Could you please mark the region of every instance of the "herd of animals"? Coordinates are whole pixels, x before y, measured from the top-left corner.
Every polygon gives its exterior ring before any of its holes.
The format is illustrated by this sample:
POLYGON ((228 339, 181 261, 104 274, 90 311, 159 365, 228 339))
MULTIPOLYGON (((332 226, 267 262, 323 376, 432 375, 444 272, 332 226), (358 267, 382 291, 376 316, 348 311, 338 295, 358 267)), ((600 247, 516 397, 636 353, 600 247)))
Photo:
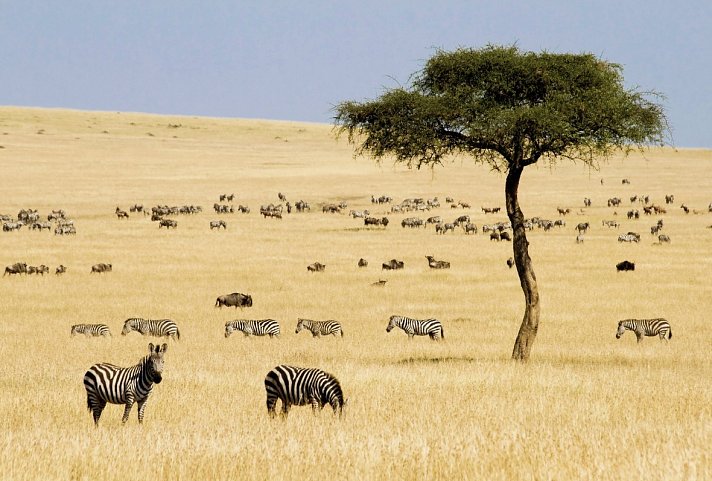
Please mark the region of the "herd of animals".
MULTIPOLYGON (((125 368, 106 363, 92 365, 83 377, 88 406, 96 426, 107 403, 125 405, 122 423, 127 422, 133 404, 138 404, 138 422, 143 422, 145 407, 154 385, 161 382, 167 344, 157 345, 150 343, 148 354, 135 365, 125 368)), ((345 402, 341 385, 335 376, 319 369, 280 365, 268 372, 265 378, 266 404, 270 416, 275 416, 277 399, 282 402, 282 414, 286 417, 291 405, 311 405, 315 412, 329 404, 337 414, 342 412, 345 402)), ((414 229, 433 225, 436 235, 446 235, 460 227, 465 234, 488 233, 492 241, 511 241, 511 224, 507 222, 484 224, 479 227, 472 223, 469 215, 459 215, 451 222, 444 222, 441 214, 427 218, 405 217, 400 227, 414 229)), ((0 214, 4 232, 14 232, 29 224, 31 230, 51 230, 53 221, 56 235, 76 234, 73 220, 67 218, 64 210, 52 211, 44 223, 35 209, 22 209, 16 218, 0 214)), ((181 207, 155 206, 149 210, 135 203, 126 211, 118 207, 115 212, 117 219, 129 219, 130 213, 141 213, 162 227, 177 229, 177 220, 165 218, 171 215, 202 213, 201 206, 186 205, 181 207)), ((436 341, 445 338, 442 323, 436 319, 415 319, 394 315, 389 320, 386 331, 399 327, 411 338, 415 336, 427 336, 436 341)), ((146 336, 164 337, 179 341, 180 334, 177 324, 169 319, 157 320, 130 318, 123 323, 122 336, 134 331, 146 336)), ((618 323, 616 338, 620 338, 627 329, 635 333, 638 343, 646 336, 657 336, 665 340, 671 339, 672 333, 668 320, 660 319, 625 319, 618 323)), ((226 338, 235 332, 241 332, 246 336, 280 337, 280 324, 274 319, 251 320, 238 319, 226 322, 224 333, 226 338)), ((390 213, 425 212, 441 207, 438 199, 407 199, 395 205, 391 196, 371 196, 372 205, 391 204, 390 213)), ((308 329, 314 337, 329 336, 344 337, 343 328, 337 320, 317 321, 298 318, 295 333, 308 329)), ((286 213, 311 211, 310 205, 302 200, 292 204, 279 192, 280 204, 262 205, 259 213, 265 217, 282 219, 286 208, 286 213)), ((215 307, 252 307, 252 296, 236 292, 217 297, 215 307)), ((111 337, 109 326, 102 324, 78 324, 71 327, 71 336, 79 335, 111 337)), ((31 274, 42 275, 49 272, 47 265, 30 266, 22 261, 5 267, 4 275, 31 274)), ((536 217, 525 220, 525 229, 539 228, 546 231, 567 226, 564 219, 551 220, 536 217)), ((369 210, 350 210, 349 215, 355 219, 362 218, 365 226, 387 227, 390 223, 387 217, 372 217, 369 210)), ((661 215, 666 213, 665 208, 651 203, 648 195, 630 197, 630 203, 642 203, 644 215, 661 215)), ((658 235, 658 244, 670 243, 669 236, 660 233, 665 221, 659 219, 650 229, 651 235, 658 235)), ((341 202, 325 204, 321 212, 330 214, 344 213, 348 206, 341 202)), ((576 243, 582 243, 590 227, 588 221, 575 225, 576 243)), ((450 269, 450 262, 425 256, 431 269, 450 269)), ((633 231, 618 236, 618 242, 640 243, 641 235, 633 231)), ((403 260, 393 259, 382 264, 382 270, 395 270, 404 268, 403 260)), ((112 271, 112 264, 100 263, 92 266, 90 273, 107 273, 112 271)), ((470 204, 447 197, 446 202, 453 209, 470 209, 470 204)), ((213 207, 216 213, 232 213, 236 210, 230 205, 216 203, 213 207)), ((210 221, 210 229, 227 230, 227 222, 223 219, 210 221)), ((616 265, 618 271, 635 270, 635 264, 626 260, 616 265)), ((318 261, 306 267, 309 272, 323 272, 326 266, 318 261)), ((621 224, 615 220, 603 220, 602 226, 617 229, 621 224)), ((626 215, 628 219, 640 219, 638 209, 630 209, 626 215)), ((610 198, 606 204, 610 207, 620 207, 621 198, 610 198)), ((481 207, 484 214, 497 214, 500 207, 481 207)), ((221 194, 220 202, 233 202, 235 194, 221 194)), ((702 213, 683 204, 679 207, 686 213, 702 213)), ((54 269, 57 276, 68 271, 63 264, 54 269)), ((559 216, 564 218, 572 210, 557 208, 559 216)), ((236 211, 246 214, 250 213, 249 207, 240 205, 236 211)), ((360 267, 368 267, 368 261, 362 258, 356 263, 360 267)), ((666 205, 674 204, 674 196, 665 196, 666 205)), ((591 199, 585 198, 583 207, 591 207, 591 199)), ((510 257, 506 263, 510 268, 515 264, 510 257)), ((712 213, 712 202, 707 211, 712 213)), ((384 285, 382 280, 373 285, 384 285)))

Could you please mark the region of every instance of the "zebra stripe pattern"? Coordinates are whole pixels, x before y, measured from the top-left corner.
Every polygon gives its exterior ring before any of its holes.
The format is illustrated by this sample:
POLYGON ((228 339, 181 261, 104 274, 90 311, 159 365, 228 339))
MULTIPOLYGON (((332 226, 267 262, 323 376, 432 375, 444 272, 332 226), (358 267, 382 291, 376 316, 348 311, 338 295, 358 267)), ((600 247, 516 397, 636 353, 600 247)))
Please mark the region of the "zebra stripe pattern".
POLYGON ((671 326, 667 320, 663 318, 658 318, 654 319, 628 319, 619 321, 616 336, 617 340, 623 335, 626 330, 630 330, 634 332, 639 344, 644 336, 659 336, 661 340, 668 340, 672 338, 671 326))
POLYGON ((314 321, 312 320, 299 318, 296 328, 295 333, 299 333, 302 329, 306 329, 312 332, 313 337, 319 337, 323 335, 333 335, 335 338, 339 333, 342 338, 344 335, 341 325, 338 321, 333 320, 321 321, 314 321))
POLYGON ((122 419, 122 425, 127 422, 133 404, 138 403, 138 418, 139 424, 143 422, 146 403, 154 385, 161 382, 164 362, 164 355, 167 350, 167 343, 160 346, 149 343, 149 355, 145 357, 137 364, 131 367, 125 368, 106 363, 101 363, 91 366, 84 376, 83 380, 87 395, 87 407, 92 413, 95 426, 98 426, 99 419, 107 403, 118 404, 123 404, 125 407, 122 419))
POLYGON ((332 375, 316 368, 303 368, 284 365, 279 365, 270 371, 265 377, 266 401, 268 413, 273 418, 276 414, 276 405, 278 398, 282 403, 282 416, 287 417, 291 405, 301 406, 311 404, 314 414, 328 403, 335 413, 341 414, 345 403, 342 390, 338 380, 332 375))
POLYGON ((229 337, 234 331, 242 331, 246 337, 251 335, 258 336, 263 336, 268 335, 271 337, 280 337, 280 327, 278 321, 271 319, 266 319, 262 320, 235 320, 226 322, 225 327, 225 338, 229 337))
POLYGON ((104 324, 78 324, 71 327, 71 336, 73 337, 77 334, 83 334, 87 337, 99 337, 97 336, 112 337, 110 330, 108 326, 104 324))
POLYGON ((138 331, 144 336, 148 335, 158 337, 169 337, 175 340, 180 340, 180 334, 177 326, 175 322, 169 319, 153 320, 138 318, 130 318, 125 321, 121 334, 126 335, 132 331, 138 331))
POLYGON ((638 243, 640 240, 640 236, 636 234, 632 233, 629 233, 625 234, 620 234, 618 238, 618 242, 626 242, 631 243, 633 242, 638 243))
POLYGON ((421 320, 400 316, 394 315, 390 317, 386 332, 390 332, 395 327, 401 328, 409 337, 411 339, 416 335, 421 336, 428 335, 433 340, 439 340, 445 337, 443 327, 439 320, 435 319, 429 319, 421 320))

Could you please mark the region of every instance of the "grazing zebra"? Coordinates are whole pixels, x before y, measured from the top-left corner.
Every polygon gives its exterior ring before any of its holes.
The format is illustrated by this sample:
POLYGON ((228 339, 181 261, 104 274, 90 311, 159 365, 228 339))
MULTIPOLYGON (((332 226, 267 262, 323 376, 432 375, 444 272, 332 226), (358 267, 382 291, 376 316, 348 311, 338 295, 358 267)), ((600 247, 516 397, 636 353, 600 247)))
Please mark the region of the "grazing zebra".
POLYGON ((344 336, 341 324, 337 321, 333 320, 321 321, 315 321, 307 319, 299 318, 296 328, 295 333, 299 333, 304 328, 312 332, 313 337, 319 337, 323 335, 332 335, 336 337, 338 333, 342 337, 344 336))
POLYGON ((174 321, 169 319, 153 320, 138 318, 130 318, 125 321, 121 334, 126 335, 132 331, 138 331, 144 336, 148 335, 158 337, 170 337, 174 340, 180 340, 180 334, 177 326, 174 321))
POLYGON ((252 335, 257 336, 264 336, 269 334, 270 338, 280 336, 280 327, 278 321, 271 319, 266 319, 264 320, 235 320, 226 322, 225 327, 225 338, 229 337, 234 331, 240 331, 244 333, 245 337, 252 335))
POLYGON ((71 336, 73 337, 77 334, 84 334, 87 338, 92 336, 96 337, 101 336, 108 337, 112 337, 108 326, 104 324, 79 324, 71 326, 71 336))
POLYGON ((642 341, 643 336, 659 336, 661 340, 668 340, 672 338, 671 326, 667 320, 663 318, 658 318, 654 319, 628 319, 619 321, 616 336, 617 340, 623 335, 626 329, 634 332, 638 343, 642 341))
POLYGON ((433 340, 439 340, 444 337, 444 331, 441 323, 436 319, 419 320, 401 316, 395 315, 391 316, 385 332, 389 332, 395 327, 401 328, 409 337, 411 339, 416 335, 420 336, 427 335, 433 340))
POLYGON ((123 368, 107 363, 94 364, 85 374, 83 382, 87 393, 87 406, 92 413, 96 427, 103 410, 108 403, 125 405, 122 424, 127 422, 129 414, 135 401, 138 405, 138 421, 142 424, 147 400, 153 388, 153 384, 161 383, 164 361, 164 355, 167 350, 167 343, 160 346, 149 343, 149 355, 145 357, 137 364, 131 367, 123 368))
POLYGON ((620 242, 626 242, 630 243, 633 242, 638 243, 640 240, 640 235, 635 233, 630 232, 628 233, 619 235, 618 240, 620 242))
POLYGON ((279 365, 266 374, 265 380, 266 400, 268 413, 273 419, 276 415, 276 405, 278 398, 282 403, 281 415, 286 419, 291 405, 302 406, 311 404, 313 413, 317 415, 317 409, 322 409, 327 403, 331 406, 335 414, 342 414, 345 402, 342 390, 338 380, 332 375, 317 368, 305 368, 283 365, 279 365))

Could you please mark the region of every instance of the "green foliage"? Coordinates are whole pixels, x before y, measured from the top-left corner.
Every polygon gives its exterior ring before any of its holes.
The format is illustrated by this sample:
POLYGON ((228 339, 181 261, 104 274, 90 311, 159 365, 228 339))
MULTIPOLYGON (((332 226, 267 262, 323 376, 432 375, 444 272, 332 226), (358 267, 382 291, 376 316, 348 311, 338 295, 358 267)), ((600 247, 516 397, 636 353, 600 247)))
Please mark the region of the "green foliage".
POLYGON ((392 155, 397 161, 416 166, 438 164, 448 155, 464 153, 499 170, 505 170, 514 165, 523 167, 544 158, 551 162, 558 158, 566 158, 597 166, 597 158, 604 158, 619 150, 627 152, 632 148, 664 144, 667 125, 662 107, 649 98, 660 99, 660 94, 624 89, 621 66, 603 61, 590 54, 564 54, 520 52, 517 47, 489 46, 480 50, 462 49, 452 52, 438 51, 426 64, 422 71, 416 74, 410 87, 389 90, 376 100, 361 103, 349 101, 337 105, 335 120, 339 133, 346 132, 350 142, 356 145, 358 154, 369 153, 379 160, 392 155))

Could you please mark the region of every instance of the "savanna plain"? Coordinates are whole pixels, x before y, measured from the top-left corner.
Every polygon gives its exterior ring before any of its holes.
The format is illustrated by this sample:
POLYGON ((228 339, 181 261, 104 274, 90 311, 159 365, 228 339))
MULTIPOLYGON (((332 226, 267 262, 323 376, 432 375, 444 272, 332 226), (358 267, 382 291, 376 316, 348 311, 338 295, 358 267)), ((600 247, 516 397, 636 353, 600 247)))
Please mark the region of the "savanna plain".
POLYGON ((24 229, 0 233, 0 268, 18 262, 51 267, 48 275, 7 275, 0 279, 0 479, 118 480, 133 479, 476 479, 499 480, 641 479, 712 480, 712 335, 710 331, 712 248, 712 153, 708 150, 661 148, 610 159, 597 170, 567 162, 529 167, 522 178, 520 200, 525 216, 567 221, 565 227, 527 232, 541 296, 541 323, 530 363, 516 364, 509 359, 524 309, 516 270, 506 267, 513 246, 482 235, 481 224, 506 221, 506 213, 484 214, 480 207, 504 207, 504 176, 463 158, 420 171, 352 156, 352 148, 327 125, 302 123, 0 107, 0 213, 15 216, 21 208, 37 209, 43 216, 60 207, 76 222, 76 236, 24 229), (150 396, 143 425, 138 424, 135 407, 126 425, 121 425, 122 406, 108 405, 96 429, 87 408, 82 375, 97 361, 130 367, 146 354, 148 342, 165 341, 119 332, 128 317, 172 318, 181 329, 181 341, 170 341, 162 380, 150 396), (339 378, 348 402, 340 419, 327 407, 315 416, 308 407, 293 407, 287 420, 268 418, 263 378, 278 363, 321 368, 339 378), (177 229, 162 229, 141 213, 119 220, 113 211, 134 205, 201 205, 202 213, 176 216, 177 229), (442 343, 385 329, 391 314, 440 319, 446 334, 442 343), (618 319, 668 318, 674 335, 668 343, 649 336, 638 345, 631 331, 615 340, 618 319), (447 223, 466 213, 480 229, 477 235, 400 227, 403 217, 440 215, 447 223), (224 322, 238 318, 279 320, 282 338, 224 336, 224 322), (408 197, 438 198, 442 206, 429 212, 392 214, 389 204, 372 205, 371 196, 389 195, 397 203, 408 197), (340 320, 345 337, 313 339, 308 332, 294 333, 297 317, 340 320), (259 205, 279 202, 278 191, 292 203, 301 199, 311 204, 311 212, 285 214, 281 220, 259 216, 259 205), (69 337, 71 324, 104 322, 112 329, 112 338, 69 337), (216 296, 233 292, 251 293, 255 305, 242 310, 214 307, 216 296), (234 205, 249 205, 251 214, 216 214, 212 207, 222 193, 235 193, 234 205), (388 227, 367 227, 347 214, 352 208, 390 219, 388 227), (646 195, 668 213, 647 217, 633 195, 646 195), (661 245, 649 231, 659 218, 672 242, 661 245), (429 270, 425 255, 452 262, 449 270, 429 270), (341 214, 322 213, 322 204, 345 201, 349 207, 341 214), (632 230, 642 235, 639 244, 618 243, 617 236, 632 230), (381 271, 381 264, 393 258, 405 261, 403 271, 381 271), (583 243, 575 243, 577 223, 591 223, 583 243), (112 263, 112 273, 90 274, 95 263, 112 263), (616 272, 616 262, 635 261, 634 272, 616 272), (327 265, 323 273, 308 273, 306 266, 317 261, 327 265), (447 196, 473 207, 453 209, 444 201, 447 196), (210 230, 209 221, 225 219, 227 230, 210 230), (611 196, 624 200, 617 209, 606 205, 611 196), (626 218, 629 209, 639 209, 640 220, 626 218), (603 220, 618 220, 619 229, 602 226, 603 220), (69 269, 60 277, 53 272, 60 263, 69 269), (356 267, 360 257, 370 261, 366 268, 356 267), (556 207, 572 210, 560 218, 556 207))

